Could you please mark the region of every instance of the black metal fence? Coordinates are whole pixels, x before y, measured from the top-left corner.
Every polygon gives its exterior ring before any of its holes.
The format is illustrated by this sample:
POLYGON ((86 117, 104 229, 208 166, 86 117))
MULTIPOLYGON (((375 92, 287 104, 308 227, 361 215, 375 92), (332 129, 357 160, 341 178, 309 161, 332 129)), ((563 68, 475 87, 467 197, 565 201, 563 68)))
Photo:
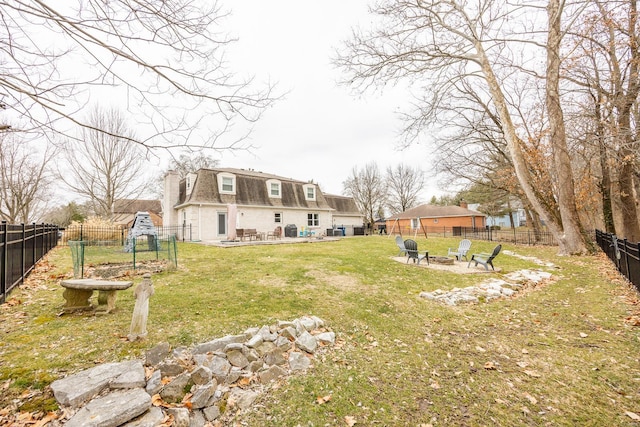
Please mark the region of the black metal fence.
POLYGON ((544 231, 537 232, 533 230, 509 229, 499 229, 488 227, 479 228, 463 227, 435 227, 430 226, 414 229, 407 227, 400 230, 398 229, 393 230, 393 234, 401 234, 404 236, 409 236, 414 235, 430 237, 458 237, 479 240, 505 242, 523 245, 538 245, 557 246, 557 242, 552 233, 544 231))
POLYGON ((45 224, 15 225, 2 221, 0 225, 0 303, 4 303, 8 294, 15 286, 21 283, 41 258, 57 245, 59 228, 55 225, 45 224))
POLYGON ((616 266, 620 273, 623 275, 640 291, 640 251, 639 249, 640 243, 635 243, 629 242, 625 239, 618 239, 615 235, 596 230, 596 241, 600 247, 616 266))
MULTIPOLYGON (((66 245, 68 241, 83 241, 88 246, 123 246, 125 245, 130 227, 124 226, 88 226, 81 224, 65 228, 62 233, 61 243, 66 245)), ((172 237, 179 241, 192 241, 192 229, 191 225, 180 225, 176 226, 160 226, 156 227, 157 237, 161 239, 172 237)))

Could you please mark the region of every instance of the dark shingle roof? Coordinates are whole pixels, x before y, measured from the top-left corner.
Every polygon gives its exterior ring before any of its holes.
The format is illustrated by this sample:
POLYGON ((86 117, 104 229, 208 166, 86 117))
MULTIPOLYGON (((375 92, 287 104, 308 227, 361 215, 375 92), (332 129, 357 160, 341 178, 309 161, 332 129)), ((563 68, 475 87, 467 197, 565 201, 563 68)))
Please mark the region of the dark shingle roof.
POLYGON ((238 205, 295 207, 317 209, 331 209, 319 187, 316 184, 316 200, 306 200, 304 189, 306 182, 250 170, 223 168, 201 169, 196 173, 197 177, 193 185, 192 193, 185 197, 186 187, 183 180, 180 184, 180 194, 179 203, 214 203, 227 204, 234 203, 238 205), (236 191, 234 195, 220 193, 218 188, 217 175, 224 172, 235 174, 236 191), (270 179, 279 180, 281 184, 281 198, 269 197, 266 181, 270 179))
POLYGON ((336 214, 344 214, 361 215, 361 214, 353 198, 349 197, 342 196, 336 195, 330 195, 326 194, 325 198, 328 204, 334 209, 336 214))

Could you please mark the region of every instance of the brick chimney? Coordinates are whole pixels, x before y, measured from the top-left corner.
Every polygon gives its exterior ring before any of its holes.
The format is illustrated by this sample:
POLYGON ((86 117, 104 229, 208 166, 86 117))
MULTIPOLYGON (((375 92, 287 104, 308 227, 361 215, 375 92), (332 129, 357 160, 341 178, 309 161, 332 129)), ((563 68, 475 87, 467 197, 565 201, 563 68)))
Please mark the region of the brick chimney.
POLYGON ((462 200, 459 202, 459 206, 462 208, 468 209, 468 205, 466 201, 462 200))

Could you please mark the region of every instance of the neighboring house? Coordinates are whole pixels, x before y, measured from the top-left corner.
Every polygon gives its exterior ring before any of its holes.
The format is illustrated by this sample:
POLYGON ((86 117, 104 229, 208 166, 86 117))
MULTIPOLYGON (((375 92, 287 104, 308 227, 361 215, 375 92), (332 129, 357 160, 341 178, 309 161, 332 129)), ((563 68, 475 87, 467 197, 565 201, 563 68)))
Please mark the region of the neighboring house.
POLYGON ((409 209, 406 211, 392 216, 386 219, 386 229, 388 233, 393 233, 413 231, 421 227, 460 227, 483 228, 486 224, 486 215, 484 214, 467 208, 466 203, 461 203, 461 206, 440 206, 425 204, 409 209))
MULTIPOLYGON (((520 227, 526 225, 526 214, 524 209, 519 201, 516 201, 511 204, 512 208, 512 212, 513 222, 516 227, 520 227)), ((488 215, 486 220, 488 226, 499 226, 503 228, 508 228, 512 227, 511 220, 509 213, 501 216, 494 216, 488 215)), ((470 204, 469 208, 474 210, 478 208, 480 204, 470 204)))
POLYGON ((116 224, 130 227, 137 212, 148 212, 152 221, 155 226, 163 226, 161 200, 126 199, 118 199, 114 202, 113 211, 113 222, 116 224))
POLYGON ((284 234, 287 225, 295 226, 298 234, 303 230, 314 232, 317 236, 325 234, 326 229, 341 226, 349 227, 362 226, 363 217, 358 211, 353 199, 341 196, 324 195, 316 184, 250 170, 226 168, 199 169, 181 179, 176 171, 169 171, 165 176, 163 209, 163 222, 165 226, 183 226, 192 228, 192 239, 207 240, 219 240, 227 238, 229 234, 228 225, 232 224, 237 228, 248 228, 263 232, 273 231, 277 226, 281 226, 284 234), (228 217, 229 205, 236 205, 235 221, 228 217))

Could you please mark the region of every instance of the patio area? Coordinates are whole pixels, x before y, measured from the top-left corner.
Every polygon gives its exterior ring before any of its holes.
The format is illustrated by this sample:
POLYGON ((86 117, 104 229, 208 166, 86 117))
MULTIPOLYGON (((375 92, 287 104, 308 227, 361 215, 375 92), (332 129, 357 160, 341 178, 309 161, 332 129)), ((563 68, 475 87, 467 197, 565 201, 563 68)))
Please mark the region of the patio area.
MULTIPOLYGON (((432 261, 428 264, 424 261, 418 264, 411 261, 407 264, 407 256, 393 256, 390 258, 397 262, 421 268, 428 268, 436 270, 447 271, 458 274, 490 273, 495 272, 499 272, 502 270, 497 267, 494 272, 493 270, 486 271, 482 265, 474 266, 473 264, 469 266, 467 261, 458 261, 453 258, 448 258, 453 261, 453 264, 446 264, 432 261)), ((439 258, 446 258, 444 257, 436 257, 439 258)))

